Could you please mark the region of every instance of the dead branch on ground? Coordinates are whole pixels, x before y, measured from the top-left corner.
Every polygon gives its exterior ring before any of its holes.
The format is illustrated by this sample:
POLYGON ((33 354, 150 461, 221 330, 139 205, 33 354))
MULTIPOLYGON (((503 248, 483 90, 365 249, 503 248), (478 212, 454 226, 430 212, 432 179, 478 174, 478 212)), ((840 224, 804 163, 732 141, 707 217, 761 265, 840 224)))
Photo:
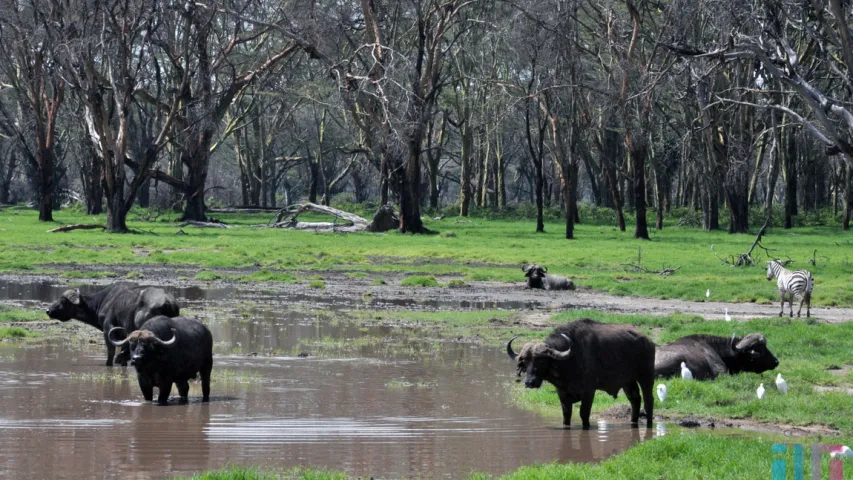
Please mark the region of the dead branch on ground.
POLYGON ((642 247, 638 247, 638 255, 636 263, 622 264, 623 267, 628 271, 638 273, 642 273, 657 274, 663 276, 668 276, 678 271, 681 267, 679 266, 674 268, 665 266, 660 270, 651 270, 642 266, 642 247))
POLYGON ((103 229, 107 228, 103 225, 93 224, 74 224, 62 226, 48 231, 46 232, 48 233, 65 232, 75 230, 80 230, 99 229, 97 228, 103 229))

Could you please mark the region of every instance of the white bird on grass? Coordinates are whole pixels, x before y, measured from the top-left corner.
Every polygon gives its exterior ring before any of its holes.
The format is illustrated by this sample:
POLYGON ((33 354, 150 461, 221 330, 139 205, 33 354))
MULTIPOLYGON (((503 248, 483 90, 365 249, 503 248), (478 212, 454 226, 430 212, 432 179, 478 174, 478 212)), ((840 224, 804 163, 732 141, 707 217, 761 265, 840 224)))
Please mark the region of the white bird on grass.
POLYGON ((665 399, 667 394, 667 388, 665 384, 659 384, 657 387, 657 396, 662 403, 665 399))
POLYGON ((781 374, 780 372, 777 376, 775 383, 777 388, 781 393, 786 394, 788 390, 788 386, 787 382, 783 379, 781 374))
POLYGON ((706 292, 706 298, 709 298, 710 296, 710 289, 707 289, 706 292))
POLYGON ((844 457, 853 458, 853 451, 850 447, 846 446, 841 446, 840 450, 834 451, 830 454, 831 458, 844 457))
POLYGON ((685 362, 681 362, 681 378, 687 380, 691 380, 693 379, 693 375, 692 373, 686 365, 685 362))
POLYGON ((725 321, 729 322, 732 321, 732 317, 729 314, 727 308, 725 310, 725 316, 724 314, 725 321))
POLYGON ((756 391, 757 396, 759 400, 763 399, 763 397, 765 393, 765 389, 763 385, 763 383, 762 382, 756 391))

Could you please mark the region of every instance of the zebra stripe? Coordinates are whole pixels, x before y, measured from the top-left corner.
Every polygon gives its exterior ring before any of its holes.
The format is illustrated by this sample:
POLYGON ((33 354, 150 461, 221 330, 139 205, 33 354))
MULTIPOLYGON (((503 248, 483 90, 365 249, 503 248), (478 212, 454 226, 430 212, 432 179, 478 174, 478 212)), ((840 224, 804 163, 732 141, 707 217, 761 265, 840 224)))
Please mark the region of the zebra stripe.
POLYGON ((768 261, 767 279, 771 281, 773 277, 777 277, 777 284, 780 294, 793 294, 796 298, 801 299, 806 294, 811 294, 814 286, 814 280, 810 272, 803 270, 792 271, 785 268, 779 260, 768 261))

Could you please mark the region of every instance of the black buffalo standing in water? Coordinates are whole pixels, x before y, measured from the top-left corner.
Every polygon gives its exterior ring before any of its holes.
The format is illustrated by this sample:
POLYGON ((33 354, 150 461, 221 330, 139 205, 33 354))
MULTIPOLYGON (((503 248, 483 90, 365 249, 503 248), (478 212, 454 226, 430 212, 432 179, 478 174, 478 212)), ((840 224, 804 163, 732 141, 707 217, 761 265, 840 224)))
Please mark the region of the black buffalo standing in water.
POLYGON ((580 413, 583 429, 590 429, 589 417, 596 390, 603 390, 615 398, 620 389, 624 390, 632 406, 631 424, 638 426, 641 398, 641 390, 647 417, 647 428, 652 426, 654 401, 652 394, 654 378, 655 344, 633 326, 621 324, 606 324, 588 319, 581 319, 555 329, 544 342, 526 343, 517 355, 512 349, 512 341, 518 336, 511 338, 506 347, 509 357, 517 361, 518 374, 526 373, 525 386, 529 388, 539 388, 543 381, 548 381, 556 387, 562 408, 564 426, 570 426, 572 411, 572 404, 581 401, 580 413))
POLYGON ((179 304, 172 295, 157 287, 143 287, 134 283, 120 282, 88 295, 83 295, 76 289, 65 291, 60 299, 52 304, 46 312, 49 317, 63 322, 75 319, 97 328, 103 332, 107 350, 106 366, 112 366, 114 362, 126 367, 129 353, 124 348, 117 357, 114 348, 106 336, 112 327, 120 327, 129 332, 135 331, 151 318, 161 315, 172 317, 179 316, 179 304))
POLYGON ((655 376, 668 377, 680 375, 682 361, 691 371, 695 380, 713 379, 724 373, 735 374, 742 372, 752 372, 759 373, 776 368, 779 364, 778 360, 767 347, 766 337, 758 333, 752 333, 742 338, 734 337, 729 338, 718 336, 699 334, 682 337, 674 342, 658 347, 656 352, 655 367, 655 376))
POLYGON ((162 315, 146 321, 142 329, 132 332, 123 340, 114 340, 114 335, 123 329, 119 327, 112 328, 108 333, 108 342, 117 347, 130 344, 131 361, 137 372, 137 380, 145 399, 149 401, 153 400, 153 388, 158 387, 158 404, 166 406, 173 383, 177 385, 181 402, 188 402, 189 381, 200 376, 202 387, 203 401, 208 401, 210 394, 210 379, 213 361, 212 357, 213 341, 210 330, 197 320, 184 317, 169 318, 162 315))

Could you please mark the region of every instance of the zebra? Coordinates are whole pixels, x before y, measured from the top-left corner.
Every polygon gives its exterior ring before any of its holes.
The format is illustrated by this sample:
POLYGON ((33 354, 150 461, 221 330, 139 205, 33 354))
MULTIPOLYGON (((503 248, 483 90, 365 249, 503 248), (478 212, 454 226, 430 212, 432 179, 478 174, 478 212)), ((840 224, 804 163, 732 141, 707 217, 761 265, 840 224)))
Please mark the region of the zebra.
POLYGON ((790 294, 790 317, 793 317, 793 303, 794 297, 800 298, 800 302, 797 316, 800 317, 803 302, 805 302, 807 307, 807 317, 810 317, 810 304, 811 296, 814 285, 814 279, 810 272, 803 270, 792 271, 785 268, 781 261, 777 260, 767 261, 767 272, 766 277, 768 281, 777 278, 778 289, 781 301, 781 305, 780 318, 784 313, 785 295, 790 294))

